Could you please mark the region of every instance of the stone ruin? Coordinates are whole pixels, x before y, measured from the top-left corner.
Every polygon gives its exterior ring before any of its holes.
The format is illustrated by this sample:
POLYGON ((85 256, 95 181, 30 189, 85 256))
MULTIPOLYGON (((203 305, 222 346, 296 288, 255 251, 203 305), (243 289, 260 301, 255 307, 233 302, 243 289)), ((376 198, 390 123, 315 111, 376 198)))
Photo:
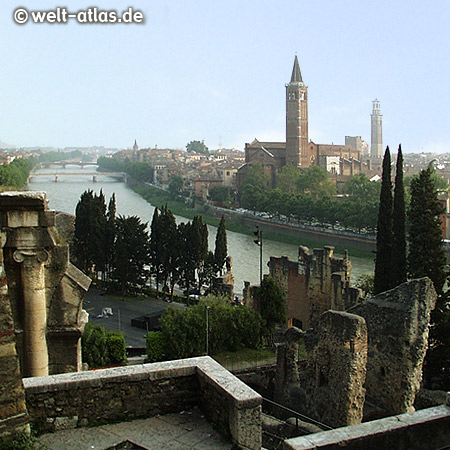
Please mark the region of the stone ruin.
POLYGON ((414 411, 414 400, 420 388, 423 362, 427 350, 430 315, 436 301, 436 293, 430 279, 424 278, 404 283, 396 288, 376 296, 344 312, 328 311, 321 315, 316 327, 306 332, 295 328, 287 329, 285 342, 278 347, 277 372, 275 383, 275 401, 333 427, 357 424, 366 419, 414 411), (303 340, 309 357, 304 361, 298 360, 298 343, 303 340))
POLYGON ((0 312, 0 401, 0 436, 26 428, 27 419, 21 377, 32 377, 81 370, 81 334, 88 317, 82 306, 82 300, 89 287, 91 280, 69 262, 69 246, 62 242, 55 228, 55 211, 49 210, 45 192, 5 192, 0 194, 0 295, 1 299, 0 312))
POLYGON ((322 313, 330 309, 343 311, 357 304, 362 299, 362 293, 360 289, 351 286, 350 281, 352 267, 346 251, 343 258, 334 256, 334 247, 326 246, 322 249, 310 249, 304 246, 299 246, 299 252, 298 261, 291 261, 286 257, 271 257, 268 264, 270 275, 283 290, 286 297, 288 326, 294 326, 306 330, 313 326, 322 313))

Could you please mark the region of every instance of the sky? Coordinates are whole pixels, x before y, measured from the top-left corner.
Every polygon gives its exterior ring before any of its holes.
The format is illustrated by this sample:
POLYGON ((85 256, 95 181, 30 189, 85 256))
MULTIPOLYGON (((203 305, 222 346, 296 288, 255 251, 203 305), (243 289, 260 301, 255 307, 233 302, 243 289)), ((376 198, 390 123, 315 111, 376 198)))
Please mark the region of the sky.
POLYGON ((139 147, 182 148, 192 140, 203 140, 211 150, 221 146, 241 149, 254 139, 285 141, 285 85, 290 79, 294 58, 297 53, 303 78, 309 93, 309 138, 319 144, 343 144, 346 135, 360 136, 370 144, 370 117, 373 99, 379 99, 383 120, 383 145, 396 149, 400 142, 404 152, 450 152, 450 0, 435 0, 427 4, 416 0, 237 0, 215 1, 185 0, 69 1, 56 3, 43 0, 2 0, 0 7, 0 77, 2 84, 0 107, 0 141, 20 147, 33 146, 73 147, 80 146, 131 147, 136 139, 139 147), (121 12, 131 7, 144 13, 144 24, 79 24, 72 18, 65 24, 14 24, 13 13, 18 6, 33 10, 50 10, 64 5, 70 14, 90 7, 121 12))

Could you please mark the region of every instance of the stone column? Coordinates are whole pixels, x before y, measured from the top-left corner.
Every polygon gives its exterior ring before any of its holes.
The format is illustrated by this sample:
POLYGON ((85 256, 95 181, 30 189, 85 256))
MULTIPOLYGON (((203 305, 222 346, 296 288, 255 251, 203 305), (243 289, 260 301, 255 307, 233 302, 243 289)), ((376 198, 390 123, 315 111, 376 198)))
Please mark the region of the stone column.
POLYGON ((48 352, 46 336, 47 320, 47 311, 45 285, 45 270, 44 263, 48 258, 48 253, 44 250, 21 250, 19 249, 14 252, 13 257, 16 262, 21 263, 21 276, 24 306, 23 333, 24 369, 23 367, 24 376, 48 376, 48 352))

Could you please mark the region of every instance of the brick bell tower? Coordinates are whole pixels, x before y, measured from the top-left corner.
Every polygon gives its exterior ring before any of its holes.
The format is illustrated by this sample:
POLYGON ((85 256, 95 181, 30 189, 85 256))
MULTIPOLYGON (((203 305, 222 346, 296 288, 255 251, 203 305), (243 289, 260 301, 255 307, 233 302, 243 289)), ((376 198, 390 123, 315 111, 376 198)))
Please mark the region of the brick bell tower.
POLYGON ((290 82, 286 85, 286 164, 298 167, 308 167, 312 164, 308 150, 308 106, 307 87, 303 82, 297 56, 295 56, 294 64, 290 82))

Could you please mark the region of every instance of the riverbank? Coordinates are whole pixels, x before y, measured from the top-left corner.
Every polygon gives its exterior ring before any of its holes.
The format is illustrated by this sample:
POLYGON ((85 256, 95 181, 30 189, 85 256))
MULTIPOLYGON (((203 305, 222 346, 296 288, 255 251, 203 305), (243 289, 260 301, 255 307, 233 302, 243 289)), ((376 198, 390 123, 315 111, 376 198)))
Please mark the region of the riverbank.
POLYGON ((204 222, 214 226, 218 226, 222 213, 226 216, 228 230, 252 236, 257 224, 264 232, 264 237, 271 240, 296 245, 303 245, 314 248, 330 245, 335 247, 335 252, 341 254, 347 249, 350 255, 373 260, 374 256, 373 250, 375 245, 369 241, 362 238, 345 236, 317 231, 306 230, 284 224, 279 224, 260 220, 256 217, 250 217, 231 210, 216 209, 201 203, 196 203, 192 208, 182 200, 174 199, 169 192, 150 185, 133 181, 128 184, 134 191, 152 205, 160 207, 162 205, 167 204, 174 214, 190 219, 197 215, 202 215, 204 222))

